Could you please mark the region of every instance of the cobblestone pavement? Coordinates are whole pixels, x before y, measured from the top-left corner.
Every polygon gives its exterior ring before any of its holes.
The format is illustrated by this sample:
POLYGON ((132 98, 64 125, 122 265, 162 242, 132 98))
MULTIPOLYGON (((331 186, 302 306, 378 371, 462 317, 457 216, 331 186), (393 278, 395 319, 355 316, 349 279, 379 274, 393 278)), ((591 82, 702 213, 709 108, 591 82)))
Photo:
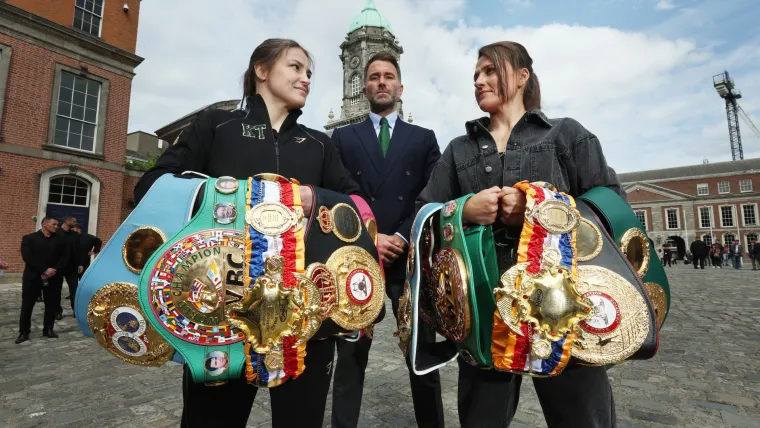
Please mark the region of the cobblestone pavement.
MULTIPOLYGON (((661 335, 660 351, 654 360, 627 363, 610 370, 620 427, 760 427, 760 327, 760 272, 723 268, 698 271, 682 265, 668 269, 673 295, 673 309, 661 335)), ((41 336, 42 304, 38 305, 34 313, 32 339, 27 343, 15 345, 20 304, 20 285, 0 285, 0 427, 177 427, 181 411, 180 366, 173 364, 158 368, 147 369, 122 363, 100 348, 93 339, 82 336, 69 313, 56 326, 60 339, 46 339, 41 336)), ((372 348, 363 402, 361 427, 415 427, 406 369, 392 333, 395 329, 391 315, 376 330, 376 341, 372 348)), ((526 381, 513 427, 540 427, 545 425, 531 382, 526 381)), ((447 427, 459 427, 456 406, 456 363, 442 371, 447 427)), ((262 391, 257 397, 247 426, 270 426, 269 395, 262 391)), ((329 427, 329 403, 325 421, 329 427)))

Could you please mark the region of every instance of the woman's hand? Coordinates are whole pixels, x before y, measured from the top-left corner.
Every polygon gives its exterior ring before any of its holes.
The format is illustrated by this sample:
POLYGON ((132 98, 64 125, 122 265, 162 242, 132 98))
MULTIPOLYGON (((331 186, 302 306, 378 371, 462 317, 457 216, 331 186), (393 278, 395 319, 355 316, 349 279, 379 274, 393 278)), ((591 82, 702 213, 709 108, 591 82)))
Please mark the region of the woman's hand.
POLYGON ((310 216, 313 208, 313 190, 308 186, 299 186, 299 190, 301 199, 301 203, 304 213, 306 217, 310 216))
POLYGON ((499 206, 499 196, 502 189, 495 186, 481 191, 469 199, 468 199, 463 208, 463 218, 464 222, 486 225, 492 224, 495 222, 499 206))
POLYGON ((499 197, 499 203, 501 211, 499 218, 501 222, 507 225, 520 225, 523 223, 525 214, 526 198, 525 193, 512 187, 503 187, 500 192, 499 197))

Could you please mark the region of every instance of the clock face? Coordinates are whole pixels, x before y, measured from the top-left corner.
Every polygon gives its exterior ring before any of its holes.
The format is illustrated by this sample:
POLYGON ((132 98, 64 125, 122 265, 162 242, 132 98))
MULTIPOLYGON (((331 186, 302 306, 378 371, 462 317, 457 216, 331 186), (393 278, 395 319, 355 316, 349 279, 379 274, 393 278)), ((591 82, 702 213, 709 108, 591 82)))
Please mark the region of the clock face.
POLYGON ((355 68, 359 65, 360 59, 356 56, 352 57, 349 64, 351 68, 355 68))

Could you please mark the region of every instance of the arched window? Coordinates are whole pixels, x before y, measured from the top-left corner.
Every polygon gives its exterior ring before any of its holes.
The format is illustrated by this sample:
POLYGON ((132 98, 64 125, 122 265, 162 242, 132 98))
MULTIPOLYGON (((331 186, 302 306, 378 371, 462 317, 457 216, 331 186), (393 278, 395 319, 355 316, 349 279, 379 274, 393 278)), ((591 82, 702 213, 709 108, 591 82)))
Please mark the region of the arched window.
POLYGON ((728 233, 723 235, 723 245, 726 246, 732 243, 735 239, 735 235, 728 233))
POLYGON ((354 97, 360 95, 362 90, 362 85, 361 78, 357 72, 356 74, 355 74, 351 77, 350 88, 350 97, 354 97))
POLYGON ((78 206, 85 207, 89 206, 89 195, 90 185, 85 181, 76 177, 66 176, 56 177, 50 180, 50 186, 48 199, 48 203, 64 205, 78 206))
POLYGON ((711 246, 713 243, 713 239, 712 235, 707 234, 702 236, 702 240, 704 241, 707 246, 711 246))
POLYGON ((751 245, 758 240, 758 234, 756 233, 748 233, 745 237, 746 240, 745 247, 748 250, 751 245))

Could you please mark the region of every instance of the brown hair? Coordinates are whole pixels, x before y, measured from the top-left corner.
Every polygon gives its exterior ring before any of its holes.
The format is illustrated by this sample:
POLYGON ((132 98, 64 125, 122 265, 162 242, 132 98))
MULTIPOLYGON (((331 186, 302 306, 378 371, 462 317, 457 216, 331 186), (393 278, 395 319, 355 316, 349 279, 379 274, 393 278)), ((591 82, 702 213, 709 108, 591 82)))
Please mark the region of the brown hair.
POLYGON ((397 76, 399 81, 401 81, 401 74, 400 67, 397 60, 395 56, 390 53, 386 51, 380 51, 371 57, 366 66, 364 70, 364 79, 366 83, 368 76, 368 71, 370 66, 373 62, 380 61, 390 62, 395 68, 397 72, 397 76))
POLYGON ((266 71, 271 70, 277 60, 290 48, 297 48, 302 50, 308 58, 310 64, 313 64, 313 59, 308 51, 301 46, 298 42, 290 39, 267 39, 254 49, 249 61, 249 66, 244 75, 244 96, 253 96, 256 92, 256 78, 255 65, 262 65, 266 71))
POLYGON ((486 57, 494 64, 498 78, 498 88, 500 97, 504 100, 509 101, 509 83, 507 80, 507 70, 506 63, 510 64, 515 72, 525 67, 529 72, 530 76, 524 88, 523 100, 524 108, 528 111, 541 108, 541 102, 540 85, 537 77, 532 68, 533 61, 524 46, 515 42, 505 41, 494 43, 481 47, 478 52, 478 58, 482 57, 486 57))

